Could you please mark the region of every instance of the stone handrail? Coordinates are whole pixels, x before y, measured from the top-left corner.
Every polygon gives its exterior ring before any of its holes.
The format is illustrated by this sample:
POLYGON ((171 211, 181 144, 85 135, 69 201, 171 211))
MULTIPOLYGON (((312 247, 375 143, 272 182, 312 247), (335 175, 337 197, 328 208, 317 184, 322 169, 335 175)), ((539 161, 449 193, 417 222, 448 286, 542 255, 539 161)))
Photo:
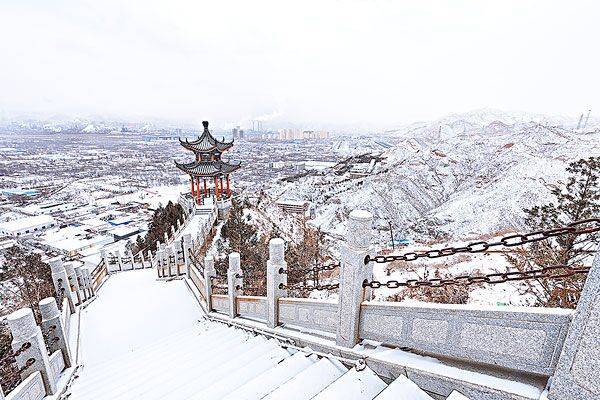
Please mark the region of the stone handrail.
POLYGON ((570 390, 600 395, 600 380, 593 365, 600 347, 600 336, 594 334, 600 327, 600 294, 600 251, 596 255, 579 306, 576 310, 515 307, 426 304, 407 305, 403 303, 366 301, 368 291, 361 286, 365 279, 372 279, 372 263, 365 265, 364 261, 369 249, 372 218, 368 211, 350 213, 347 237, 341 252, 339 300, 334 302, 320 300, 288 298, 286 289, 287 275, 278 272, 287 268, 284 258, 284 241, 277 238, 270 241, 267 268, 267 296, 242 296, 243 276, 237 252, 229 255, 227 295, 212 294, 210 279, 215 276, 211 257, 205 258, 204 286, 196 284, 197 292, 204 293, 199 300, 209 315, 225 314, 231 319, 255 328, 258 322, 269 328, 282 326, 292 331, 306 332, 334 339, 338 347, 352 349, 360 340, 365 339, 460 363, 489 369, 499 367, 511 374, 520 373, 530 377, 561 377, 564 385, 554 384, 555 389, 550 391, 550 399, 574 398, 591 399, 596 397, 570 397, 565 395, 570 390), (575 349, 579 347, 588 355, 586 360, 578 358, 575 349), (569 369, 566 363, 577 363, 579 370, 569 369), (591 323, 593 327, 584 329, 586 323, 591 323))

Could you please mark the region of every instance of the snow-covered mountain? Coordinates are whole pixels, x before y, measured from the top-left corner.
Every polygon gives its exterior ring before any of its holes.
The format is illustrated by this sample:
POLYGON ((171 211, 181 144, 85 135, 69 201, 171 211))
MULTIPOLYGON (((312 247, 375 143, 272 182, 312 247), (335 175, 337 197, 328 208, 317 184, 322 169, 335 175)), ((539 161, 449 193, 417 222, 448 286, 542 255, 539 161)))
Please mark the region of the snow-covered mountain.
POLYGON ((583 133, 563 126, 572 126, 572 121, 520 113, 505 113, 492 110, 479 110, 471 113, 449 116, 433 122, 413 124, 393 132, 395 145, 381 154, 384 160, 377 164, 371 175, 360 177, 333 172, 323 175, 303 177, 271 192, 275 197, 308 200, 314 204, 316 216, 315 223, 334 235, 343 232, 345 217, 351 209, 362 208, 372 211, 376 218, 376 225, 381 228, 381 241, 389 239, 389 221, 400 236, 424 240, 444 236, 451 238, 475 237, 521 227, 523 215, 522 209, 550 201, 549 192, 551 187, 566 177, 565 167, 570 161, 600 154, 600 128, 591 123, 583 133))

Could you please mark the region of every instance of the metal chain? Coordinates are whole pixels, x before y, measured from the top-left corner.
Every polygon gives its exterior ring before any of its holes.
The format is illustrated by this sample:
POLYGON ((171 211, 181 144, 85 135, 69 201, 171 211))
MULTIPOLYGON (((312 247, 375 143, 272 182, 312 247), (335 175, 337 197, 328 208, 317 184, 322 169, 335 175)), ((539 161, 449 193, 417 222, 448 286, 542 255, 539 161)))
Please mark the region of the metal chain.
MULTIPOLYGON (((324 271, 328 271, 333 270, 339 267, 341 265, 338 263, 334 264, 332 264, 321 266, 316 266, 311 268, 303 269, 298 272, 306 274, 309 273, 318 273, 324 271)), ((280 274, 288 274, 288 270, 284 270, 283 268, 280 268, 279 271, 280 274)))
POLYGON ((289 286, 285 284, 281 283, 279 285, 279 289, 288 289, 305 291, 322 290, 334 290, 339 288, 339 283, 330 284, 326 284, 320 285, 322 284, 312 285, 303 285, 289 286))
POLYGON ((462 275, 448 278, 414 279, 404 281, 392 280, 385 282, 364 280, 363 285, 364 288, 369 287, 374 289, 384 287, 392 289, 403 287, 411 288, 424 287, 429 287, 436 288, 454 285, 463 285, 468 286, 473 284, 482 283, 495 284, 513 281, 518 281, 543 278, 550 279, 559 279, 573 276, 579 274, 587 274, 591 267, 580 267, 560 265, 558 266, 551 266, 524 271, 517 271, 498 273, 494 273, 475 275, 462 275))
POLYGON ((381 263, 385 263, 395 261, 414 261, 420 258, 428 258, 432 259, 449 256, 460 253, 478 253, 486 251, 490 248, 499 246, 512 247, 540 241, 555 237, 571 234, 572 235, 578 235, 592 233, 600 231, 600 218, 591 218, 574 222, 566 226, 520 234, 514 234, 503 237, 498 241, 494 242, 479 241, 470 243, 462 247, 450 247, 426 251, 422 253, 411 252, 400 255, 378 255, 373 257, 367 255, 364 261, 366 265, 370 262, 381 263), (591 223, 596 225, 586 228, 581 228, 580 226, 591 223))

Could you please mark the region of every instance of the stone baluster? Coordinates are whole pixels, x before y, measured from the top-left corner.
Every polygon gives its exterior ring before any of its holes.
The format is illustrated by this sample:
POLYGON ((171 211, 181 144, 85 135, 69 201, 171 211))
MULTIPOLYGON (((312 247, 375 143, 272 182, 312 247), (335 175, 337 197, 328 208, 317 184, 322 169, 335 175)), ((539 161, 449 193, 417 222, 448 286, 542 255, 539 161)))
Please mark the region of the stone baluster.
POLYGON ((191 234, 187 234, 183 235, 183 253, 184 261, 186 276, 189 280, 190 276, 190 272, 191 254, 192 250, 191 241, 191 234))
POLYGON ((171 247, 174 261, 173 269, 175 276, 179 276, 180 272, 179 262, 180 264, 180 262, 178 254, 178 246, 181 246, 180 245, 179 241, 173 241, 173 243, 171 247))
POLYGON ((164 250, 158 250, 156 253, 156 257, 157 273, 159 278, 162 278, 164 274, 164 250))
POLYGON ((243 281, 243 277, 240 262, 240 254, 236 252, 229 254, 229 262, 227 275, 229 302, 229 317, 234 318, 238 315, 236 298, 242 293, 243 281))
POLYGON ((179 231, 180 230, 182 225, 181 220, 178 219, 177 222, 177 231, 179 231))
POLYGON ((69 282, 68 276, 61 257, 57 257, 52 259, 48 262, 50 266, 51 270, 51 274, 54 285, 55 290, 57 295, 59 299, 61 298, 67 299, 68 306, 71 314, 75 312, 75 306, 69 282))
POLYGON ((168 246, 165 252, 167 271, 168 275, 167 276, 171 277, 172 275, 173 266, 171 260, 174 259, 174 255, 173 246, 168 246))
POLYGON ((80 291, 79 285, 73 263, 72 262, 68 262, 63 264, 67 273, 69 284, 71 288, 72 291, 75 292, 77 298, 77 302, 79 305, 82 301, 82 297, 80 291))
POLYGON ((123 271, 123 265, 122 258, 120 252, 120 250, 116 250, 116 254, 118 265, 118 271, 123 271))
POLYGON ((552 400, 572 399, 577 400, 591 400, 600 398, 600 375, 598 371, 600 356, 600 245, 597 250, 590 270, 586 279, 585 284, 563 346, 556 370, 551 380, 548 398, 552 400))
POLYGON ((90 297, 94 297, 96 293, 95 290, 92 280, 91 274, 89 268, 83 268, 82 271, 84 278, 85 281, 87 285, 88 291, 90 295, 90 297))
POLYGON ((267 262, 267 306, 268 310, 267 323, 269 327, 273 328, 279 325, 279 312, 278 298, 287 296, 287 289, 279 287, 282 285, 287 285, 287 264, 284 258, 285 246, 283 239, 279 238, 274 238, 269 241, 269 258, 267 262))
POLYGON ((101 250, 100 253, 102 260, 103 260, 108 273, 110 274, 112 272, 110 267, 108 254, 107 253, 105 250, 101 250))
POLYGON ((168 233, 166 230, 164 233, 164 242, 167 243, 168 243, 169 237, 168 238, 168 233))
POLYGON ((216 271, 214 267, 214 258, 211 256, 206 256, 204 259, 204 272, 205 290, 205 294, 207 306, 206 312, 212 312, 212 297, 211 299, 212 291, 212 278, 216 276, 216 271))
POLYGON ((152 252, 151 250, 148 250, 149 267, 150 268, 154 267, 153 266, 153 261, 154 263, 152 252))
POLYGON ((142 251, 140 251, 139 254, 141 262, 141 269, 144 269, 145 267, 145 259, 144 252, 142 251))
POLYGON ((130 250, 128 251, 128 255, 131 265, 131 269, 134 270, 135 268, 135 264, 132 251, 130 250))
POLYGON ((171 228, 171 232, 173 240, 175 239, 176 235, 176 230, 175 225, 172 225, 171 228))
POLYGON ((65 368, 68 368, 72 365, 68 339, 65 333, 65 328, 62 324, 61 319, 61 314, 58 308, 56 301, 52 296, 39 301, 39 307, 42 319, 41 324, 41 328, 48 341, 47 345, 51 355, 57 350, 61 350, 64 360, 65 368))
POLYGON ((352 347, 358 342, 358 336, 360 320, 360 306, 364 299, 365 291, 362 285, 365 279, 369 279, 372 275, 372 263, 365 265, 364 261, 369 249, 371 238, 372 215, 367 211, 355 210, 350 213, 347 225, 346 241, 341 249, 340 276, 338 324, 336 338, 336 343, 341 346, 352 347))
POLYGON ((76 279, 78 287, 78 292, 80 293, 80 297, 81 301, 79 302, 83 302, 88 299, 87 292, 83 284, 83 279, 81 271, 81 267, 77 266, 73 267, 76 277, 76 279))
POLYGON ((13 340, 11 345, 14 352, 19 352, 16 358, 17 365, 19 369, 24 368, 21 374, 21 378, 25 379, 36 371, 40 371, 47 395, 52 395, 56 393, 57 388, 51 367, 47 350, 40 327, 36 325, 35 319, 31 308, 23 308, 14 312, 7 317, 8 324, 13 337, 13 340))

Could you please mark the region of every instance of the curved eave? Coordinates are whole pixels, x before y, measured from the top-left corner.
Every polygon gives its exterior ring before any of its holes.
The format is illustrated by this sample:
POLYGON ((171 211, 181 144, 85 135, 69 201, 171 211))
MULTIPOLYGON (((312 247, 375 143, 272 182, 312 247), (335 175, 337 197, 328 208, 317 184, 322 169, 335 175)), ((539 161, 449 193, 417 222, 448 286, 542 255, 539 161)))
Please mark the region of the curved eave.
POLYGON ((220 161, 217 162, 213 161, 204 161, 182 164, 175 161, 176 167, 185 173, 189 175, 203 177, 214 177, 231 173, 240 168, 241 164, 231 164, 220 161))

